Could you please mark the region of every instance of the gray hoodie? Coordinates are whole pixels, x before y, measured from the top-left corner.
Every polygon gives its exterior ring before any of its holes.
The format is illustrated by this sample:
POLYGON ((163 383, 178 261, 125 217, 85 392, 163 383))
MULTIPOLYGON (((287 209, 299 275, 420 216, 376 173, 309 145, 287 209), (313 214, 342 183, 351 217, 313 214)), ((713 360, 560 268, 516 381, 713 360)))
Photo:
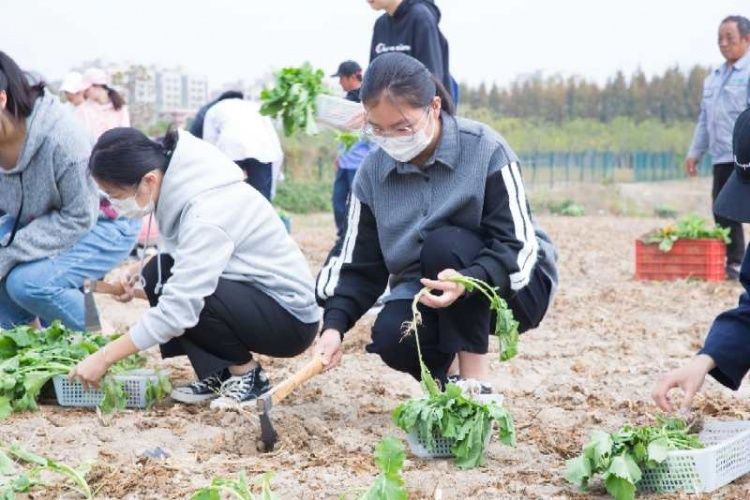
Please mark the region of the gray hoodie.
POLYGON ((174 262, 169 280, 165 283, 157 306, 150 309, 130 331, 133 342, 141 350, 176 337, 197 324, 204 305, 204 299, 215 292, 220 278, 249 283, 270 296, 300 321, 311 324, 320 320, 320 313, 315 301, 313 278, 304 256, 288 234, 275 210, 263 196, 244 182, 241 169, 215 147, 181 130, 178 143, 162 182, 155 216, 160 232, 162 249, 172 255, 174 262))
POLYGON ((53 256, 69 248, 87 232, 97 220, 98 198, 96 189, 87 169, 91 146, 88 137, 55 96, 45 93, 36 100, 32 113, 27 119, 26 138, 16 165, 11 171, 0 168, 0 211, 15 217, 23 200, 23 208, 20 215, 20 227, 12 244, 6 248, 0 248, 0 279, 4 278, 12 268, 18 264, 53 256))

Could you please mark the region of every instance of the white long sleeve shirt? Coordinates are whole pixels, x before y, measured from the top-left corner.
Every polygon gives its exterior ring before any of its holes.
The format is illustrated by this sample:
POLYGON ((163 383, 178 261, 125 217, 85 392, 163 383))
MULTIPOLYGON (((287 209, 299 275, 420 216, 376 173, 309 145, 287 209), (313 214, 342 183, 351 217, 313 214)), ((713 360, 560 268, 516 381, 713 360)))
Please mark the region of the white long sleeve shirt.
POLYGON ((215 145, 231 159, 237 161, 252 158, 264 163, 280 163, 283 158, 283 154, 278 136, 270 118, 260 114, 260 107, 258 103, 241 99, 225 99, 212 106, 205 115, 203 130, 203 139, 215 145))

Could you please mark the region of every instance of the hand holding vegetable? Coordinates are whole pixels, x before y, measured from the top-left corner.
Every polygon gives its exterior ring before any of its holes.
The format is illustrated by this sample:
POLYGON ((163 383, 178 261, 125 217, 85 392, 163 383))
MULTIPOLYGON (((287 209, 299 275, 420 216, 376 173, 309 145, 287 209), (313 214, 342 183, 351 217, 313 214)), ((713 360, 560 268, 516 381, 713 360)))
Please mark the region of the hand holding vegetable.
POLYGON ((685 412, 690 412, 691 403, 695 395, 700 389, 704 381, 707 374, 716 366, 713 360, 709 355, 701 354, 694 358, 687 364, 664 375, 657 383, 652 393, 652 397, 658 406, 663 410, 667 412, 673 412, 673 406, 668 394, 673 388, 680 388, 684 391, 684 396, 681 404, 680 411, 685 412))
POLYGON ((435 309, 448 307, 464 294, 466 290, 463 284, 453 281, 448 281, 452 278, 463 276, 453 269, 445 269, 439 273, 436 280, 432 280, 425 278, 421 279, 422 285, 429 288, 444 292, 440 295, 436 295, 429 293, 422 295, 419 300, 422 304, 435 309))
POLYGON ((99 383, 102 378, 108 371, 112 364, 107 355, 107 347, 105 346, 94 353, 88 356, 82 361, 72 368, 68 375, 69 380, 78 379, 82 384, 84 389, 99 388, 99 383))
POLYGON ((112 365, 139 351, 132 341, 129 334, 126 334, 95 352, 87 357, 70 370, 68 376, 70 380, 78 379, 86 389, 99 387, 99 383, 112 365))
POLYGON ((315 352, 317 352, 321 359, 325 367, 323 371, 327 371, 338 365, 343 355, 341 348, 342 341, 340 332, 333 329, 327 329, 322 333, 315 346, 315 352))

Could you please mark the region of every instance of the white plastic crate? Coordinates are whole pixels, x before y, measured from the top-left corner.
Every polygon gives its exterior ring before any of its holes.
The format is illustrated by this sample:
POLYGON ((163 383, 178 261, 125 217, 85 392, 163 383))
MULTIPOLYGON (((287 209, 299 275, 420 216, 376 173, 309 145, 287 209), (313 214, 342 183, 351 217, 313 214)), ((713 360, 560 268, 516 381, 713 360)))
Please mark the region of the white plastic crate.
MULTIPOLYGON (((416 432, 412 432, 407 434, 406 438, 411 450, 412 454, 419 458, 425 459, 442 458, 448 458, 452 457, 451 448, 455 440, 453 439, 448 439, 438 435, 434 436, 434 449, 430 450, 428 446, 428 436, 421 436, 416 432)), ((491 394, 489 395, 477 395, 473 396, 476 401, 487 404, 492 401, 501 406, 503 401, 503 395, 491 394)), ((489 442, 493 432, 489 432, 487 436, 485 444, 485 450, 489 442)))
POLYGON ((750 471, 750 421, 718 422, 719 421, 706 422, 699 438, 706 448, 696 450, 674 451, 669 453, 666 461, 655 469, 645 470, 642 478, 638 485, 639 490, 662 493, 673 492, 706 493, 714 491, 726 485, 750 471))
POLYGON ((354 118, 363 113, 364 109, 361 104, 343 98, 327 95, 320 95, 316 97, 316 121, 334 128, 349 130, 349 124, 354 118))
MULTIPOLYGON (((100 404, 104 396, 100 390, 96 389, 85 390, 79 381, 70 381, 67 376, 62 375, 53 377, 53 382, 58 403, 61 406, 86 407, 95 407, 100 404)), ((122 383, 127 399, 126 408, 145 408, 147 404, 146 392, 149 383, 154 384, 158 382, 159 373, 149 369, 132 370, 126 374, 117 375, 113 377, 122 383)))

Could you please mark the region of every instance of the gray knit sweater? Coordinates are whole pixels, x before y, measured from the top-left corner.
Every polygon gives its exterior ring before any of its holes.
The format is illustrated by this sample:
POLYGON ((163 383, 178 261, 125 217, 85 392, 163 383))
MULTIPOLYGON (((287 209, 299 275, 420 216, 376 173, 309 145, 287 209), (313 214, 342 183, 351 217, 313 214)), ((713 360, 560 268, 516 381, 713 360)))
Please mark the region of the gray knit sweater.
POLYGON ((55 96, 45 93, 36 100, 32 114, 28 117, 26 139, 17 163, 11 171, 0 167, 0 210, 14 217, 18 216, 21 204, 20 227, 13 242, 8 248, 0 248, 0 279, 6 276, 11 269, 18 264, 53 256, 70 247, 92 227, 97 217, 98 203, 97 191, 86 167, 91 149, 90 142, 85 134, 55 96))

